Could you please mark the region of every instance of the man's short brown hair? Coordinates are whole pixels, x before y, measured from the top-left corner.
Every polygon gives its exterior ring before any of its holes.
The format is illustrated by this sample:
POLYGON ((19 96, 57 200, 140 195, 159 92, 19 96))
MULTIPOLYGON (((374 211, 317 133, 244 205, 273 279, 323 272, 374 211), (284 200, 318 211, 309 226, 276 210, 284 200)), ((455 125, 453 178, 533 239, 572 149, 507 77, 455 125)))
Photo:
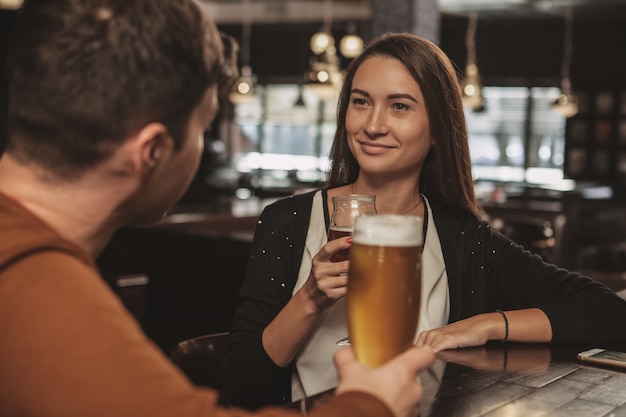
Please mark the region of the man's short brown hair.
POLYGON ((7 151, 23 162, 34 162, 63 178, 73 178, 107 158, 126 138, 151 122, 164 123, 179 147, 185 135, 188 119, 209 86, 222 83, 225 77, 233 76, 230 59, 225 59, 220 34, 192 0, 26 0, 17 16, 8 57, 9 102, 9 135, 7 151))

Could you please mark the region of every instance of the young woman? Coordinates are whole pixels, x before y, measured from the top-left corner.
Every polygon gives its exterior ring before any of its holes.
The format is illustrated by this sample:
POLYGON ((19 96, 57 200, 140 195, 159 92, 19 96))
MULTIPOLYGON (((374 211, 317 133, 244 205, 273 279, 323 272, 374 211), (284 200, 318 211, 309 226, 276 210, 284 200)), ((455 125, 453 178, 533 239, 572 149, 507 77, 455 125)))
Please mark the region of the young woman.
POLYGON ((224 368, 231 402, 250 406, 287 401, 334 387, 337 378, 330 362, 338 340, 347 335, 343 298, 346 293, 348 261, 331 263, 330 255, 351 245, 346 239, 326 242, 331 196, 354 193, 375 194, 377 212, 419 215, 426 221, 421 312, 415 343, 438 350, 481 345, 490 340, 548 343, 626 341, 626 328, 618 319, 626 316, 626 302, 604 286, 587 278, 549 264, 491 229, 474 194, 466 128, 457 75, 448 58, 435 44, 412 34, 387 34, 372 42, 347 70, 338 105, 337 129, 331 152, 331 167, 327 188, 281 200, 266 208, 259 219, 248 268, 226 354, 224 368))

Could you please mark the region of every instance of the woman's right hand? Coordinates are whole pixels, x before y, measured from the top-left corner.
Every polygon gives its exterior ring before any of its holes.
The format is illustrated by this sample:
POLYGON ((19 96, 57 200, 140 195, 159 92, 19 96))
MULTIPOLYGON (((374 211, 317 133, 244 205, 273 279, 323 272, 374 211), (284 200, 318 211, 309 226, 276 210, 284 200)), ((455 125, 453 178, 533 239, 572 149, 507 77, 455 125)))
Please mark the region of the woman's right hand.
POLYGON ((346 294, 347 289, 349 261, 331 263, 330 258, 336 252, 350 247, 352 241, 348 238, 339 238, 326 243, 313 258, 311 271, 309 277, 302 287, 289 301, 263 331, 262 341, 266 352, 277 365, 283 367, 288 366, 293 360, 306 341, 310 333, 315 327, 320 313, 346 294))
POLYGON ((317 309, 321 311, 329 307, 342 297, 346 295, 347 289, 349 261, 331 262, 330 259, 334 254, 351 246, 352 239, 348 237, 332 240, 326 243, 314 257, 312 260, 312 267, 309 277, 305 283, 303 289, 310 300, 312 300, 317 309))

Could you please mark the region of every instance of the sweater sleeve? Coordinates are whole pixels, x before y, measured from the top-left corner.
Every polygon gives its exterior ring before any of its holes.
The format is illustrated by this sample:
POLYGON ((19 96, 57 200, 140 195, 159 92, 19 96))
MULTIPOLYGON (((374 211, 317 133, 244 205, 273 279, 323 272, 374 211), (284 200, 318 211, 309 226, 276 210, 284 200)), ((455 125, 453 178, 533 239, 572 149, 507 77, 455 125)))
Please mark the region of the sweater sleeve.
POLYGON ((314 406, 313 410, 305 410, 308 417, 328 417, 332 416, 351 417, 371 416, 392 417, 391 410, 380 400, 368 394, 361 392, 352 391, 333 397, 326 403, 314 406))
POLYGON ((26 256, 5 269, 0 274, 0 365, 0 415, 59 416, 73 417, 96 416, 110 417, 163 416, 209 416, 217 412, 217 394, 213 390, 196 388, 143 333, 136 322, 93 268, 69 254, 50 250, 26 256))
POLYGON ((587 277, 545 262, 541 257, 530 252, 472 216, 454 212, 439 204, 433 212, 439 233, 449 281, 450 295, 450 323, 481 313, 491 312, 497 309, 508 310, 539 308, 546 314, 551 324, 553 336, 552 343, 597 343, 624 342, 626 338, 626 326, 621 322, 626 315, 626 302, 606 286, 587 277))
POLYGON ((306 409, 298 408, 294 407, 297 403, 289 407, 280 407, 272 406, 261 408, 253 412, 235 409, 230 409, 222 410, 214 416, 217 417, 227 417, 231 416, 246 417, 296 417, 300 416, 317 417, 393 417, 391 410, 381 401, 377 398, 369 394, 363 392, 351 391, 337 396, 333 396, 318 403, 308 404, 306 409))
POLYGON ((606 286, 589 278, 545 262, 537 255, 533 254, 496 232, 492 232, 491 252, 499 253, 499 256, 491 256, 493 268, 491 272, 498 283, 497 287, 500 294, 497 308, 506 309, 515 309, 535 307, 544 311, 551 323, 553 335, 552 343, 588 343, 621 342, 626 341, 626 328, 619 318, 626 317, 626 302, 606 286))
MULTIPOLYGON (((218 407, 218 395, 213 389, 195 387, 141 331, 137 324, 118 299, 92 268, 68 254, 55 251, 46 251, 27 257, 5 269, 0 276, 0 317, 6 318, 0 321, 0 370, 0 415, 58 416, 135 417, 139 416, 166 417, 176 416, 183 417, 295 417, 303 415, 301 411, 284 407, 263 408, 252 412, 235 408, 218 407)), ((348 392, 333 398, 309 411, 311 417, 357 416, 370 417, 392 417, 390 411, 379 399, 361 392, 348 392)))
POLYGON ((262 334, 265 328, 288 302, 294 288, 303 251, 310 211, 311 198, 301 196, 287 198, 267 207, 260 216, 255 232, 245 278, 240 293, 234 321, 225 350, 222 367, 226 398, 231 404, 251 408, 269 404, 284 404, 290 402, 291 376, 291 367, 281 367, 275 364, 267 354, 262 344, 262 334))

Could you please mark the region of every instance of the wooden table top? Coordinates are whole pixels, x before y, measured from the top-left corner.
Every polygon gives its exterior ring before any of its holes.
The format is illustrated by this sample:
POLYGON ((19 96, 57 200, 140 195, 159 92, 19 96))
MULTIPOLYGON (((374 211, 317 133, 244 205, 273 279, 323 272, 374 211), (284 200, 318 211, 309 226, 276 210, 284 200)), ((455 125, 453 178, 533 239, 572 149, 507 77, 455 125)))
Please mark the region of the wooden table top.
MULTIPOLYGON (((518 417, 558 416, 575 417, 615 417, 626 416, 626 370, 590 365, 576 360, 576 354, 595 346, 559 346, 491 343, 484 347, 463 349, 440 352, 432 366, 419 375, 425 391, 420 408, 420 417, 518 417)), ((294 408, 305 411, 330 397, 330 391, 293 404, 294 408)), ((600 347, 626 352, 626 344, 600 347)))

